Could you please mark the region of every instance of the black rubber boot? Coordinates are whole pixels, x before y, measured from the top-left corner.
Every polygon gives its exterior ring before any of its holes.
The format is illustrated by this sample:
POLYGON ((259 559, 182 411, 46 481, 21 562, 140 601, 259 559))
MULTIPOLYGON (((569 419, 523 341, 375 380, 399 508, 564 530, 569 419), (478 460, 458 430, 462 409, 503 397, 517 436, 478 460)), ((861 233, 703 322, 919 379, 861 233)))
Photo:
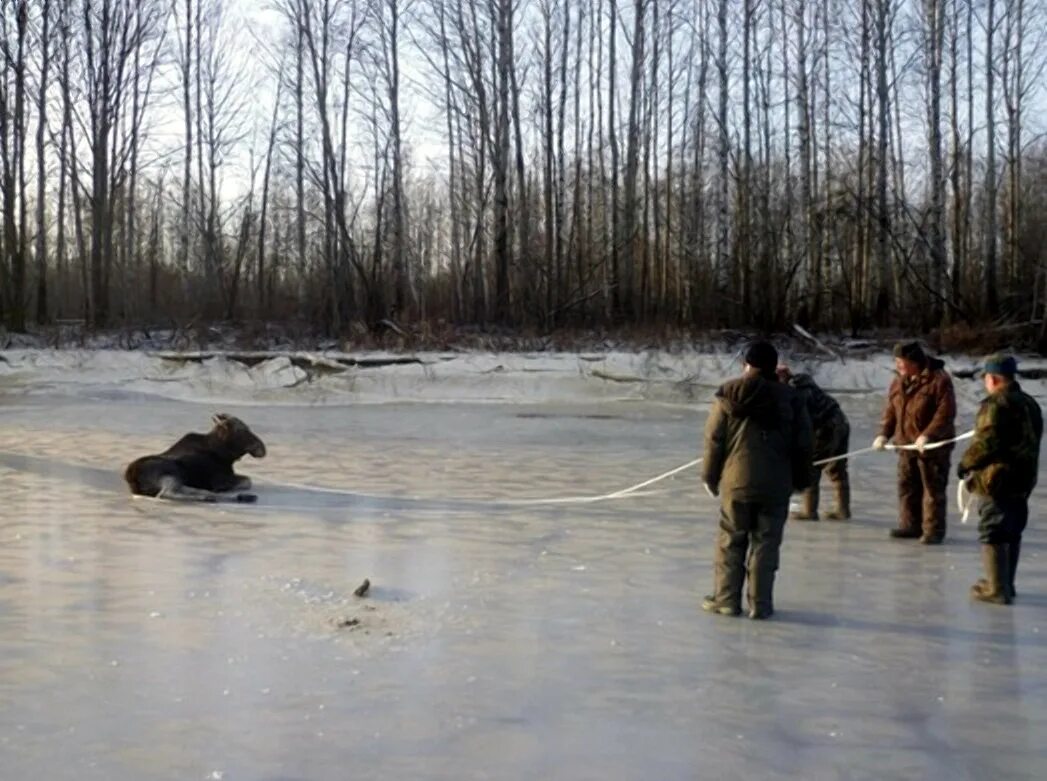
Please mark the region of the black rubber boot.
POLYGON ((1021 542, 1012 542, 1008 545, 1009 555, 1009 593, 1012 600, 1016 597, 1015 581, 1016 579, 1016 572, 1020 555, 1021 546, 1021 542))
POLYGON ((773 601, 773 590, 776 574, 776 564, 760 558, 754 557, 750 560, 748 606, 749 606, 748 617, 754 620, 762 620, 770 618, 774 614, 773 601))
POLYGON ((890 537, 904 539, 917 538, 921 537, 921 533, 919 529, 898 527, 890 530, 890 537))

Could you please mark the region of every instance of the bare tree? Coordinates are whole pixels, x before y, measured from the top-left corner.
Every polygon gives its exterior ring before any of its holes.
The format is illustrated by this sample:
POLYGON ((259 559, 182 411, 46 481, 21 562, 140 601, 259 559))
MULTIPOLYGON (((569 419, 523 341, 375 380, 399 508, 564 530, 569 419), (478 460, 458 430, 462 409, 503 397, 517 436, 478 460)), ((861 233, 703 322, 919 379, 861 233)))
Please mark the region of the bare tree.
POLYGON ((890 226, 891 221, 888 200, 888 174, 890 168, 888 154, 891 106, 888 82, 889 48, 891 44, 890 23, 892 17, 891 0, 862 0, 873 2, 874 55, 877 107, 877 139, 875 165, 876 169, 875 192, 877 280, 873 315, 875 322, 882 325, 888 322, 891 306, 890 226))
POLYGON ((46 150, 48 91, 52 46, 51 18, 53 9, 49 0, 41 0, 38 45, 39 59, 39 83, 37 97, 37 125, 36 142, 37 176, 36 231, 36 278, 37 285, 36 308, 36 320, 39 324, 48 320, 47 271, 47 224, 46 215, 47 183, 46 150))
POLYGON ((136 50, 149 47, 144 62, 156 64, 156 54, 162 42, 164 11, 157 3, 144 0, 141 10, 133 0, 85 0, 82 10, 80 31, 84 63, 82 92, 87 103, 86 112, 88 120, 85 130, 89 156, 91 237, 88 312, 90 322, 96 326, 107 325, 110 319, 110 282, 114 251, 114 223, 116 200, 126 181, 134 123, 124 126, 133 74, 132 69, 136 50))
POLYGON ((926 77, 928 143, 930 212, 928 216, 928 241, 931 263, 931 284, 933 291, 930 322, 941 323, 943 313, 942 305, 947 262, 945 230, 944 226, 945 194, 941 125, 941 85, 945 23, 945 0, 923 0, 924 22, 924 62, 926 77))
POLYGON ((719 142, 718 147, 718 186, 716 264, 717 283, 723 293, 728 293, 728 280, 734 278, 730 268, 729 241, 729 189, 730 129, 728 123, 728 113, 730 84, 727 55, 728 47, 728 34, 727 13, 730 3, 726 0, 719 0, 717 15, 718 37, 718 53, 716 63, 718 78, 718 94, 717 129, 719 142))
POLYGON ((401 0, 382 0, 379 6, 379 17, 378 22, 382 64, 381 72, 385 80, 388 97, 389 143, 391 156, 392 182, 391 248, 393 272, 393 310, 398 316, 403 313, 409 298, 414 298, 410 282, 405 241, 406 225, 406 208, 404 190, 403 142, 401 128, 400 73, 400 56, 399 51, 401 0))
POLYGON ((27 0, 17 0, 13 4, 13 42, 10 37, 12 31, 6 14, 0 15, 0 96, 0 187, 2 191, 3 239, 1 259, 3 291, 2 313, 8 329, 23 332, 26 327, 27 206, 25 169, 26 163, 27 120, 25 108, 26 98, 26 49, 29 30, 29 5, 27 0))
POLYGON ((985 207, 985 224, 983 236, 985 303, 986 312, 991 317, 995 317, 999 310, 997 267, 997 186, 995 112, 995 79, 994 46, 997 31, 996 0, 987 0, 986 4, 985 97, 986 125, 986 168, 984 188, 985 207))
POLYGON ((267 140, 263 174, 255 277, 257 314, 260 319, 265 317, 270 301, 269 301, 265 261, 267 221, 269 212, 270 188, 273 158, 279 126, 279 115, 281 108, 281 99, 284 82, 280 75, 283 70, 284 61, 281 57, 276 80, 277 85, 267 140))
POLYGON ((960 28, 959 0, 951 0, 948 21, 949 65, 948 72, 950 132, 949 176, 952 198, 950 218, 950 229, 952 260, 950 275, 950 294, 955 302, 959 300, 962 287, 962 276, 965 265, 966 238, 964 201, 965 179, 964 164, 965 160, 964 143, 961 135, 959 88, 960 56, 959 52, 960 28))
POLYGON ((624 315, 631 317, 636 310, 635 289, 637 256, 640 251, 637 225, 639 153, 641 143, 640 134, 640 113, 646 40, 645 17, 647 0, 634 0, 629 108, 627 131, 626 161, 623 181, 624 187, 621 225, 621 233, 616 242, 624 249, 625 264, 623 272, 623 291, 624 315))
POLYGON ((512 51, 513 7, 512 0, 492 0, 490 13, 495 20, 497 45, 497 86, 495 96, 495 108, 496 126, 492 163, 494 179, 494 258, 496 273, 494 311, 495 318, 502 323, 510 322, 510 294, 509 187, 510 119, 512 108, 510 97, 512 93, 511 63, 512 51))

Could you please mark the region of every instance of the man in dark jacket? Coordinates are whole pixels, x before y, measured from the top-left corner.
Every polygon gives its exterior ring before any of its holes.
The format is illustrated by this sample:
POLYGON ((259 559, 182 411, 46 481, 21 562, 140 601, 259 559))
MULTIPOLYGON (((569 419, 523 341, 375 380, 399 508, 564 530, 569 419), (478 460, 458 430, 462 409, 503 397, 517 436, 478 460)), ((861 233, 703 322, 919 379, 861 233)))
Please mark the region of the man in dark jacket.
POLYGON ((746 351, 743 377, 725 383, 717 392, 706 424, 703 480, 709 493, 721 496, 720 529, 714 567, 714 593, 704 599, 703 609, 727 616, 741 613, 741 591, 747 572, 749 617, 762 620, 773 615, 773 584, 779 561, 779 551, 791 493, 808 487, 812 450, 810 422, 803 399, 791 387, 776 381, 777 351, 768 342, 756 342, 746 351))
MULTIPOLYGON (((818 461, 839 456, 848 452, 850 430, 849 421, 836 400, 819 387, 810 375, 805 373, 793 374, 787 365, 778 365, 777 373, 779 380, 792 386, 805 401, 813 432, 813 460, 818 461)), ((820 480, 823 468, 835 488, 836 508, 824 516, 830 520, 841 521, 850 519, 850 491, 847 459, 838 459, 823 465, 811 466, 810 486, 802 493, 802 507, 789 515, 790 520, 819 521, 820 480)))
POLYGON ((1042 413, 1036 401, 1022 390, 1016 380, 1017 364, 1013 356, 995 355, 986 359, 984 381, 988 396, 982 401, 977 415, 974 439, 959 463, 957 473, 978 499, 979 527, 983 566, 987 577, 978 581, 971 589, 971 596, 976 600, 1009 605, 1015 596, 1014 583, 1023 532, 1028 521, 1028 499, 1036 483, 1040 446, 1043 430, 1042 413))
POLYGON ((889 533, 896 538, 919 538, 922 543, 930 545, 941 544, 946 532, 947 489, 952 444, 925 450, 927 445, 954 438, 956 407, 953 383, 941 360, 927 356, 917 342, 899 343, 894 351, 896 369, 899 376, 892 382, 881 422, 880 432, 873 442, 873 448, 883 450, 892 437, 896 446, 915 445, 916 450, 898 450, 899 525, 889 533))

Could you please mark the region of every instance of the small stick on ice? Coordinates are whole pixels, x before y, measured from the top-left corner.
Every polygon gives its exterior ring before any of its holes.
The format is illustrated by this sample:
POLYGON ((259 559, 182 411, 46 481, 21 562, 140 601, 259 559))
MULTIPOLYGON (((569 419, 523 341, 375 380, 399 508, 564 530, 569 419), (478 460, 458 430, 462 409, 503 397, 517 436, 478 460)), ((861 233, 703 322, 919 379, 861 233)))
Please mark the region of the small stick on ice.
POLYGON ((354 595, 361 598, 366 596, 368 592, 370 587, 370 583, 369 579, 365 579, 359 587, 354 591, 354 595))

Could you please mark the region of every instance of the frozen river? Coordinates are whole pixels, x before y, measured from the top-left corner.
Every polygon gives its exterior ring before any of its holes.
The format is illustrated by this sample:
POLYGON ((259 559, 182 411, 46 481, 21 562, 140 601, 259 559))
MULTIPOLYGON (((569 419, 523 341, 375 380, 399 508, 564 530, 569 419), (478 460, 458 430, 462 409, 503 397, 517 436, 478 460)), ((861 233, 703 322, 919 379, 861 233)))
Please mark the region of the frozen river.
MULTIPOLYGON (((855 461, 855 521, 788 525, 772 622, 712 617, 699 609, 710 580, 716 511, 692 472, 659 484, 646 495, 589 505, 510 505, 511 501, 611 492, 695 458, 706 406, 641 402, 220 407, 137 396, 22 394, 13 389, 0 395, 0 773, 5 781, 216 779, 228 781, 339 781, 343 779, 1042 779, 1047 773, 1047 543, 1044 518, 1034 505, 1012 609, 970 603, 967 588, 980 573, 975 529, 951 515, 947 545, 934 549, 886 537, 894 521, 894 457, 877 453, 855 461), (216 410, 240 415, 268 443, 269 457, 240 468, 257 481, 258 505, 190 506, 130 498, 119 476, 124 464, 192 430, 204 430, 216 410), (373 584, 368 598, 352 596, 365 577, 373 584)), ((871 439, 880 397, 846 396, 858 447, 871 439)))

